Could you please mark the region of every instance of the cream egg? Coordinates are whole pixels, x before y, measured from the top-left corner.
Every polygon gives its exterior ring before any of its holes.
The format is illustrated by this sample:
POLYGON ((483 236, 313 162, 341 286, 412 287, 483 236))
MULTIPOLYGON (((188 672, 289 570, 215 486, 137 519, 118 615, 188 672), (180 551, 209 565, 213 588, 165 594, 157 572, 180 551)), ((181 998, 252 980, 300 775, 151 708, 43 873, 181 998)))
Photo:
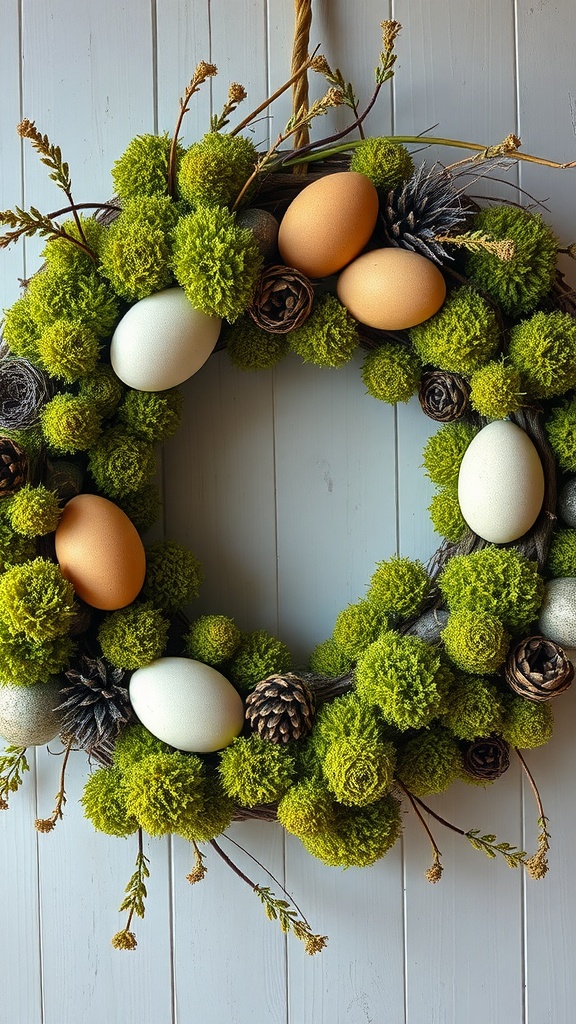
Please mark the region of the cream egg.
POLYGON ((132 389, 144 391, 162 391, 176 386, 186 380, 199 370, 209 357, 218 339, 221 327, 221 318, 206 315, 193 307, 181 288, 169 288, 136 302, 118 323, 111 342, 110 361, 116 375, 132 389))
POLYGON ((421 323, 436 313, 443 304, 446 294, 446 285, 442 274, 434 263, 417 253, 402 248, 383 248, 364 253, 347 266, 338 277, 337 293, 341 302, 358 321, 368 326, 382 330, 400 330, 409 328, 421 323))

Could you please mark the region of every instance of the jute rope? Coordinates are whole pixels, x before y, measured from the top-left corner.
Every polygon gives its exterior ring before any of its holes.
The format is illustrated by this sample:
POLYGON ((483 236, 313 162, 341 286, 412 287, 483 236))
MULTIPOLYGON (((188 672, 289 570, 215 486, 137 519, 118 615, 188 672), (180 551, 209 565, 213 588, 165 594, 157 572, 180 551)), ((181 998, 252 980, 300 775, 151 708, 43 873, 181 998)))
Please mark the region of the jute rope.
MULTIPOLYGON (((306 60, 308 56, 310 30, 312 19, 312 0, 295 0, 295 23, 291 75, 295 74, 306 60)), ((292 87, 292 100, 293 112, 297 113, 303 105, 308 107, 308 77, 306 73, 299 77, 292 87)), ((310 140, 308 126, 304 125, 294 136, 294 148, 297 149, 308 144, 310 140)), ((300 165, 294 168, 294 173, 306 174, 306 165, 300 165)))

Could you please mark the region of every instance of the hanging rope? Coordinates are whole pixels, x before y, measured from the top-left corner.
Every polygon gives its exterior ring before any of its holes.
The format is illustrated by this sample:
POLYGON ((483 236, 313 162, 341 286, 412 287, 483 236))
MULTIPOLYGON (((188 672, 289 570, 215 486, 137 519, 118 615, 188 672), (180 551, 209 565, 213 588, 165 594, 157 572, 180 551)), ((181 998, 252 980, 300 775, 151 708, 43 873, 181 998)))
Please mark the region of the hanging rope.
MULTIPOLYGON (((291 73, 295 74, 308 57, 310 30, 312 19, 312 0, 295 0, 295 24, 291 73)), ((303 105, 308 107, 308 76, 305 74, 300 76, 293 86, 292 93, 292 102, 293 112, 297 113, 303 105)), ((297 149, 308 144, 310 140, 308 126, 304 125, 294 136, 294 148, 297 149)), ((294 173, 306 174, 306 165, 300 165, 294 168, 294 173)))

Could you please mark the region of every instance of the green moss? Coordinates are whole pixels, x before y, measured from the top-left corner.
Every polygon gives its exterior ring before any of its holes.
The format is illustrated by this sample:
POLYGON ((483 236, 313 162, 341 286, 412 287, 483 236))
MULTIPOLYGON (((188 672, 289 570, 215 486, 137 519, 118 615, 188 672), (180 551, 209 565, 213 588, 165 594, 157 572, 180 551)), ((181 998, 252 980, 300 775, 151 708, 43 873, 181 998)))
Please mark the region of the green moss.
POLYGON ((40 335, 40 331, 32 314, 30 297, 27 293, 22 296, 10 307, 4 311, 4 318, 2 326, 2 333, 11 350, 15 355, 26 358, 36 364, 39 360, 39 355, 37 342, 40 335))
POLYGON ((327 827, 310 836, 302 837, 303 844, 310 854, 329 866, 352 867, 364 867, 372 864, 385 855, 398 839, 402 830, 402 817, 400 802, 391 795, 387 795, 380 800, 364 808, 348 808, 341 806, 336 809, 332 823, 327 827))
POLYGON ((452 543, 457 543, 462 539, 469 529, 462 515, 456 487, 451 486, 443 488, 434 496, 428 509, 433 526, 435 531, 452 543))
POLYGON ((349 606, 338 614, 333 633, 333 639, 344 653, 346 657, 355 661, 368 646, 377 639, 378 635, 388 627, 388 619, 384 612, 365 599, 349 606))
POLYGON ((55 321, 61 319, 80 322, 99 338, 106 338, 111 334, 119 315, 119 307, 118 300, 109 283, 93 268, 87 272, 74 266, 63 270, 56 268, 46 268, 35 275, 30 281, 28 294, 30 303, 29 309, 40 334, 55 321))
POLYGON ((208 842, 226 830, 232 822, 235 811, 234 803, 224 791, 220 779, 211 774, 207 776, 201 788, 202 807, 194 807, 192 812, 187 814, 177 832, 189 841, 202 842, 208 842))
POLYGON ((505 627, 513 632, 525 631, 537 617, 543 595, 544 583, 538 572, 537 564, 527 559, 513 548, 503 549, 490 546, 471 554, 455 556, 448 561, 438 580, 438 584, 451 612, 462 610, 487 612, 501 620, 505 627))
POLYGON ((382 729, 373 708, 366 702, 360 699, 357 692, 353 690, 321 705, 317 713, 312 733, 308 742, 309 750, 308 761, 314 761, 319 765, 324 761, 330 748, 336 743, 361 740, 373 745, 382 741, 382 729))
POLYGON ((371 180, 380 193, 385 195, 410 177, 414 170, 414 164, 410 154, 404 145, 393 142, 385 138, 373 137, 359 141, 353 152, 350 164, 350 170, 362 173, 371 180))
POLYGON ((114 666, 128 670, 134 670, 149 664, 161 656, 164 652, 167 640, 169 623, 151 603, 145 602, 138 604, 134 604, 105 616, 98 631, 98 639, 105 658, 114 666))
POLYGON ((499 732, 501 727, 503 710, 499 692, 494 682, 488 678, 479 675, 457 674, 445 701, 445 709, 442 719, 443 723, 457 739, 472 741, 480 737, 486 737, 499 732))
POLYGON ((156 469, 154 450, 151 443, 130 433, 121 427, 110 427, 104 431, 96 442, 90 447, 88 467, 99 491, 105 496, 114 500, 141 489, 150 479, 156 469))
POLYGON ((0 501, 0 573, 4 573, 11 566, 18 565, 33 559, 36 553, 36 546, 34 540, 19 535, 14 532, 8 515, 9 501, 0 501))
POLYGON ((229 667, 232 682, 243 693, 247 692, 260 681, 275 673, 281 674, 291 669, 292 661, 290 653, 285 644, 264 630, 257 630, 243 634, 229 667))
POLYGON ((213 666, 220 665, 233 657, 241 641, 241 633, 232 618, 222 615, 204 615, 195 620, 191 625, 185 639, 186 652, 189 657, 213 666))
MULTIPOLYGON (((49 270, 64 274, 72 273, 81 275, 94 270, 94 263, 91 256, 75 244, 57 236, 48 240, 42 252, 42 256, 49 270)), ((78 216, 82 230, 81 237, 76 221, 72 218, 60 222, 60 227, 71 238, 85 242, 94 253, 98 253, 102 238, 106 230, 103 224, 91 217, 86 217, 79 212, 78 216)))
POLYGON ((129 815, 126 806, 122 784, 122 774, 116 767, 102 767, 89 776, 83 790, 83 794, 80 801, 83 806, 85 816, 91 823, 95 829, 109 835, 124 837, 133 833, 138 829, 138 823, 135 818, 129 815))
POLYGON ((396 762, 396 750, 392 743, 379 740, 368 740, 361 736, 351 738, 342 738, 332 743, 328 749, 322 765, 323 772, 329 789, 341 804, 352 806, 365 806, 381 798, 391 788, 396 762))
POLYGON ((40 557, 20 565, 14 566, 0 576, 0 621, 7 632, 16 637, 23 635, 34 645, 66 635, 76 610, 72 584, 64 579, 59 566, 40 557))
POLYGON ((60 319, 55 321, 45 329, 38 339, 37 344, 38 352, 44 368, 52 376, 69 383, 94 370, 99 357, 99 342, 92 330, 79 321, 60 319))
POLYGON ((61 513, 60 504, 56 493, 40 485, 36 487, 26 484, 11 498, 7 511, 8 517, 15 532, 24 537, 33 538, 37 536, 43 536, 52 532, 56 529, 61 513))
POLYGON ((126 513, 140 533, 145 533, 159 520, 162 512, 162 497, 158 486, 153 483, 147 483, 137 490, 118 499, 117 504, 126 513))
POLYGON ((153 602, 155 606, 168 613, 173 613, 185 607, 193 598, 197 597, 204 575, 201 564, 189 549, 175 541, 161 541, 146 548, 147 570, 143 593, 153 602))
POLYGON ((118 412, 118 418, 128 431, 155 444, 164 442, 174 435, 182 423, 183 395, 180 390, 173 388, 159 392, 128 390, 118 412))
POLYGON ((530 318, 514 326, 510 332, 509 355, 514 365, 520 373, 526 389, 532 397, 551 397, 563 394, 576 386, 576 323, 570 314, 559 311, 549 312, 539 312, 530 318))
POLYGON ((92 372, 82 377, 79 383, 79 393, 81 397, 89 400, 103 419, 108 419, 115 413, 122 399, 125 388, 108 363, 99 363, 92 372))
POLYGON ((512 694, 503 696, 504 716, 501 732, 501 737, 513 747, 529 749, 546 744, 552 736, 554 724, 553 711, 550 703, 536 703, 512 694))
POLYGON ((436 486, 448 486, 457 482, 461 463, 467 448, 477 432, 470 424, 456 422, 447 424, 442 427, 428 439, 423 452, 423 462, 426 474, 436 486))
POLYGON ((438 313, 410 330, 410 338, 416 352, 423 363, 468 376, 492 358, 497 351, 500 343, 497 319, 494 312, 484 299, 471 287, 463 286, 455 291, 448 297, 438 313))
POLYGON ((289 337, 290 348, 305 361, 323 367, 340 367, 351 359, 359 343, 358 333, 356 323, 349 313, 333 294, 325 294, 315 302, 311 313, 302 326, 290 332, 289 337))
POLYGON ((23 633, 13 635, 0 629, 0 677, 5 685, 28 686, 45 682, 48 677, 58 675, 67 667, 73 650, 73 643, 69 636, 60 636, 40 642, 30 639, 23 633))
POLYGON ((116 293, 124 299, 131 301, 142 299, 171 285, 173 281, 171 266, 172 245, 171 236, 178 218, 176 205, 168 197, 148 196, 139 196, 127 203, 118 217, 109 227, 104 237, 100 252, 102 272, 109 280, 116 293))
POLYGON ((391 631, 384 634, 364 652, 357 665, 356 672, 356 686, 358 694, 368 703, 380 708, 386 720, 401 730, 426 726, 441 713, 447 689, 453 676, 441 663, 440 655, 434 648, 415 636, 402 636, 391 631))
POLYGON ((244 806, 274 803, 280 800, 294 780, 296 767, 294 755, 286 746, 271 743, 254 734, 246 738, 239 737, 221 753, 219 770, 225 792, 234 800, 244 806))
POLYGON ((562 470, 576 471, 576 397, 563 403, 552 411, 545 422, 549 442, 562 470))
POLYGON ((382 612, 392 614, 403 619, 418 614, 431 591, 431 581, 423 565, 418 561, 403 557, 394 556, 388 560, 377 563, 376 572, 371 576, 367 597, 368 601, 382 612))
POLYGON ((490 362, 476 371, 472 376, 470 383, 470 402, 472 406, 480 415, 494 419, 503 419, 520 408, 526 391, 518 368, 501 360, 490 362))
POLYGON ((462 755, 455 739, 446 729, 436 726, 418 734, 409 740, 399 751, 397 776, 414 796, 424 797, 445 791, 460 775, 462 768, 462 755))
POLYGON ((209 132, 199 141, 191 145, 182 158, 178 175, 178 188, 180 196, 194 208, 200 205, 217 204, 223 206, 232 204, 257 164, 257 152, 251 140, 241 135, 232 136, 224 133, 209 132))
POLYGON ((312 779, 305 779, 290 787, 278 804, 277 816, 286 831, 302 839, 313 836, 328 829, 332 824, 334 817, 334 803, 324 784, 312 779))
POLYGON ((237 226, 235 216, 222 207, 199 207, 194 213, 180 219, 174 234, 173 268, 176 277, 194 308, 210 316, 222 317, 234 322, 250 305, 263 260, 252 231, 237 226))
POLYGON ((362 369, 362 378, 369 395, 391 404, 407 402, 418 389, 422 368, 420 360, 414 352, 402 344, 394 342, 385 342, 369 352, 364 361, 362 369))
MULTIPOLYGON (((137 136, 131 140, 123 154, 115 163, 112 169, 112 175, 115 191, 123 201, 130 200, 140 196, 168 196, 168 165, 171 142, 167 132, 161 135, 144 134, 137 136)), ((182 155, 184 149, 178 144, 178 160, 182 155)))
POLYGON ((142 724, 138 723, 125 728, 116 740, 113 755, 114 763, 123 774, 129 772, 133 765, 147 756, 163 753, 168 753, 171 748, 151 734, 142 724))
POLYGON ((316 646, 309 656, 308 665, 311 672, 318 675, 334 678, 344 675, 352 668, 354 659, 346 655, 338 643, 331 637, 316 646))
POLYGON ((225 336, 227 353, 232 363, 241 370, 246 371, 268 370, 277 364, 287 353, 289 349, 289 342, 287 334, 273 334, 262 329, 248 316, 243 316, 228 328, 225 336))
POLYGON ((123 779, 127 812, 136 819, 141 827, 152 836, 160 836, 170 833, 180 833, 185 831, 190 819, 194 820, 203 808, 203 787, 205 779, 205 771, 203 761, 195 755, 174 752, 151 754, 134 763, 123 779))
POLYGON ((54 396, 43 408, 40 418, 42 432, 49 449, 56 454, 71 454, 89 449, 96 442, 101 430, 101 417, 88 397, 66 393, 62 393, 54 396))
POLYGON ((453 663, 465 672, 481 674, 495 672, 505 661, 510 642, 510 636, 506 631, 502 623, 496 616, 484 611, 472 611, 463 609, 450 614, 442 636, 446 652, 453 663))
POLYGON ((551 540, 546 568, 551 577, 576 577, 576 529, 556 529, 551 540))
POLYGON ((471 227, 475 231, 479 231, 496 240, 509 239, 514 243, 514 257, 509 260, 503 260, 486 250, 467 254, 466 274, 480 289, 495 299, 507 314, 514 317, 531 312, 552 287, 555 275, 558 243, 553 233, 540 215, 516 206, 496 206, 483 210, 474 217, 471 227))

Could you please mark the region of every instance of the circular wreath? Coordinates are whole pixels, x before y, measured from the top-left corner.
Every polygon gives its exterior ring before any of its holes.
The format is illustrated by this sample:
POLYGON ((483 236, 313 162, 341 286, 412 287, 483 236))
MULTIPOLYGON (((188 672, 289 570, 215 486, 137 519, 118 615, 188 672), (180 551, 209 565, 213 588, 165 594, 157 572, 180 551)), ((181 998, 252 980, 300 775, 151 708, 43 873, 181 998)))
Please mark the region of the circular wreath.
MULTIPOLYGON (((438 882, 443 868, 428 816, 463 835, 475 847, 542 878, 550 839, 541 800, 522 751, 549 741, 553 724, 550 700, 570 686, 574 671, 566 651, 576 646, 576 326, 573 295, 557 270, 559 243, 538 212, 498 202, 481 208, 466 193, 463 165, 416 167, 406 145, 390 138, 349 139, 394 71, 397 22, 385 21, 374 96, 362 115, 351 87, 319 56, 307 56, 307 21, 298 25, 293 73, 295 115, 265 155, 242 132, 271 99, 233 128, 227 128, 246 92, 235 82, 205 137, 184 149, 178 138, 191 99, 217 68, 201 61, 184 93, 174 134, 135 137, 112 169, 117 198, 105 204, 76 204, 62 153, 27 119, 18 126, 67 198, 65 207, 46 216, 35 209, 2 212, 2 246, 37 232, 47 238, 43 266, 4 317, 0 382, 0 731, 10 744, 0 760, 0 802, 4 808, 27 768, 26 747, 63 737, 62 783, 52 815, 35 823, 40 832, 52 831, 63 812, 65 767, 72 748, 86 750, 91 768, 81 802, 93 827, 111 835, 138 835, 138 859, 122 905, 129 919, 112 940, 116 948, 134 949, 133 916, 143 916, 148 870, 142 835, 180 834, 191 843, 195 861, 187 880, 200 881, 206 870, 201 844, 207 843, 257 892, 267 912, 315 953, 326 944, 293 904, 240 872, 216 840, 235 819, 277 820, 316 857, 331 866, 368 866, 385 854, 401 834, 403 801, 414 811, 433 845, 428 880, 438 882), (141 538, 159 517, 161 498, 154 482, 154 448, 178 430, 183 402, 177 385, 199 370, 216 346, 242 370, 268 370, 289 351, 318 366, 339 367, 360 347, 366 351, 361 374, 369 396, 388 403, 406 402, 417 391, 423 412, 441 425, 425 446, 423 466, 437 490, 428 511, 443 543, 429 565, 397 555, 377 564, 365 597, 340 612, 331 637, 314 650, 306 667, 295 666, 285 643, 260 628, 246 633, 222 613, 185 618, 203 578, 195 555, 174 540, 144 545, 141 538), (515 750, 537 796, 539 832, 536 854, 447 821, 424 802, 459 778, 474 785, 490 785, 506 771, 515 750), (351 108, 351 127, 328 139, 309 142, 309 124, 331 106, 351 108), (310 69, 327 79, 326 95, 308 106, 306 83, 310 69)), ((487 170, 521 156, 512 135, 497 147, 476 146, 464 167, 487 170)))

